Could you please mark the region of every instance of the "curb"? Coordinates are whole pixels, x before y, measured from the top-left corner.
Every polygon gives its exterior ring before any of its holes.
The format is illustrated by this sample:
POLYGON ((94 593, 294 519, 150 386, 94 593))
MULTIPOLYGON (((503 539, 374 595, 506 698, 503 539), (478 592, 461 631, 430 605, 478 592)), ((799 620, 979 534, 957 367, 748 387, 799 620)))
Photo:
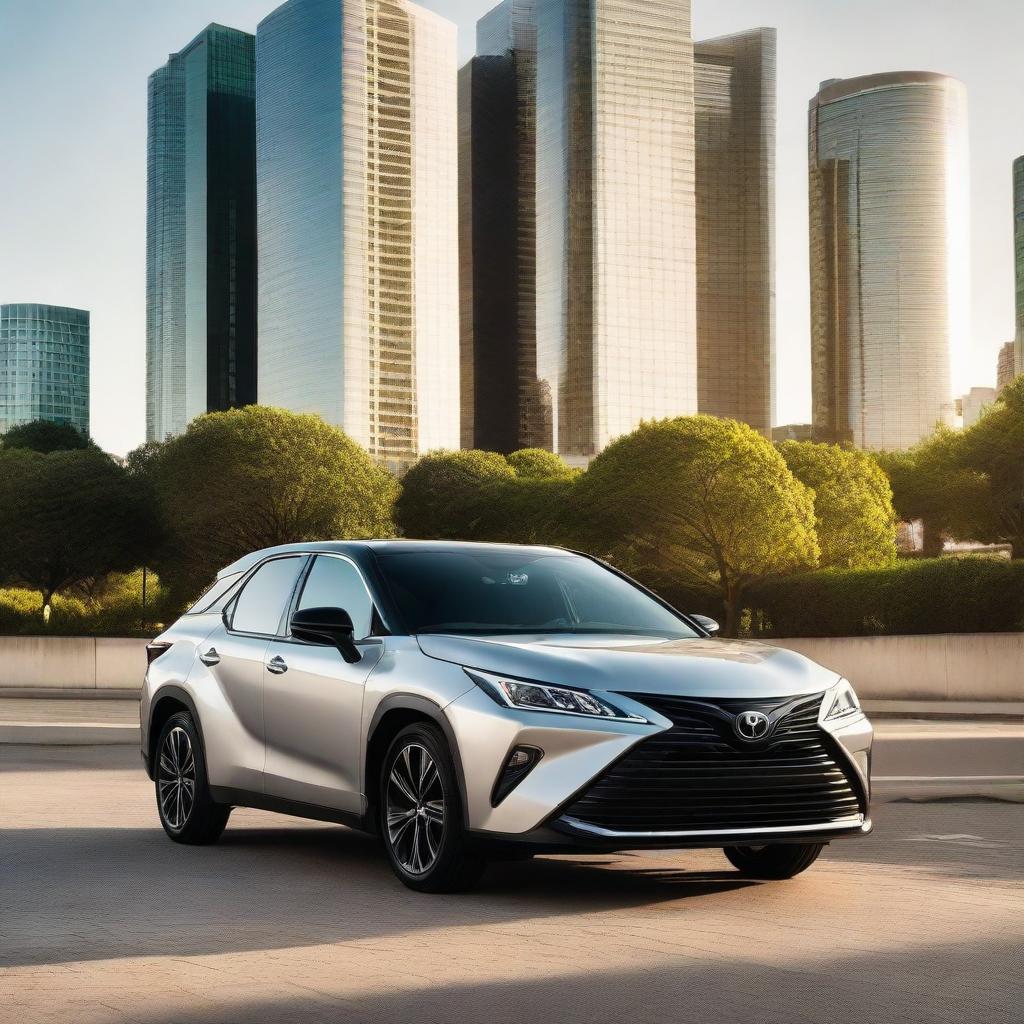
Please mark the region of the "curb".
POLYGON ((89 723, 14 723, 0 723, 0 745, 43 745, 66 746, 119 745, 141 745, 140 726, 129 724, 89 723))

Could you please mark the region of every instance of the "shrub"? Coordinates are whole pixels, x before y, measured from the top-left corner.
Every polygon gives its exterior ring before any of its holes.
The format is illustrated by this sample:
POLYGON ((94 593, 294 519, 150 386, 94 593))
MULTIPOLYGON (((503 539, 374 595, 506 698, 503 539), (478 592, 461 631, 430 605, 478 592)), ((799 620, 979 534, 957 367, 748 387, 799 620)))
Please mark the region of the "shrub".
POLYGON ((557 454, 545 449, 528 448, 518 450, 505 457, 507 461, 520 478, 553 479, 567 479, 577 475, 579 471, 572 468, 557 454))
POLYGON ((91 584, 91 596, 84 592, 70 595, 55 595, 51 602, 51 612, 48 623, 42 619, 42 595, 37 591, 21 588, 0 589, 0 635, 51 635, 152 636, 165 624, 177 618, 184 608, 171 603, 169 596, 154 573, 148 573, 146 606, 142 606, 142 569, 126 574, 113 574, 91 584))
POLYGON ((422 539, 480 539, 475 536, 476 502, 481 490, 491 484, 514 480, 516 473, 501 454, 476 450, 430 452, 412 466, 402 480, 402 491, 395 507, 395 521, 406 537, 422 539))
POLYGON ((893 564, 896 559, 896 524, 889 481, 877 462, 866 453, 833 445, 801 441, 785 441, 776 445, 793 474, 814 492, 815 526, 821 551, 820 568, 869 568, 893 564))
POLYGON ((829 569, 764 583, 750 591, 752 630, 756 635, 781 637, 882 635, 1013 631, 1024 628, 1024 564, 996 558, 972 557, 906 560, 889 567, 864 570, 829 569))

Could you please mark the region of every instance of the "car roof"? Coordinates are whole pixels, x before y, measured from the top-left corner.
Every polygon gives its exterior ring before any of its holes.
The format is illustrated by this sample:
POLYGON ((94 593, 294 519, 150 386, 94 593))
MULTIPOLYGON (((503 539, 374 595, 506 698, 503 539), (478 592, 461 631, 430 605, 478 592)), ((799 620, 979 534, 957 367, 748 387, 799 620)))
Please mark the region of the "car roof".
POLYGON ((376 539, 372 540, 341 540, 300 542, 269 547, 249 553, 219 571, 218 578, 246 571, 264 559, 274 555, 294 553, 336 553, 357 556, 368 552, 395 553, 418 551, 423 552, 515 552, 532 555, 551 554, 572 554, 567 549, 548 546, 533 546, 510 544, 433 540, 376 539))

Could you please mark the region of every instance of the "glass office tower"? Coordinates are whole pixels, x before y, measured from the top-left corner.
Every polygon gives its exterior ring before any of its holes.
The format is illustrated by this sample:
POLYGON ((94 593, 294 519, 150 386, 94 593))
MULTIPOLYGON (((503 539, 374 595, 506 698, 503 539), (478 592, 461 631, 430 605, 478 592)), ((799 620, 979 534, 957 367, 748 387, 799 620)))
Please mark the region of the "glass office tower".
POLYGON ((477 22, 477 56, 460 71, 459 129, 460 137, 460 255, 463 447, 508 452, 518 448, 550 445, 551 427, 537 374, 536 333, 536 30, 534 0, 506 0, 477 22))
POLYGON ((871 449, 905 450, 933 432, 937 423, 952 423, 951 360, 965 349, 969 315, 968 156, 966 91, 959 81, 929 72, 897 72, 825 83, 810 105, 809 132, 811 244, 813 417, 817 435, 871 449))
POLYGON ((460 446, 456 28, 453 24, 405 0, 290 0, 262 21, 257 29, 259 394, 261 403, 317 414, 344 430, 391 470, 400 472, 426 450, 460 446))
POLYGON ((88 437, 90 427, 89 389, 90 315, 86 310, 40 304, 22 303, 0 305, 0 434, 19 424, 40 420, 71 425, 88 437))
POLYGON ((463 301, 463 345, 472 367, 464 370, 464 391, 475 393, 475 442, 506 448, 527 445, 546 447, 583 464, 614 438, 635 428, 642 419, 696 412, 697 402, 693 52, 689 0, 507 0, 478 23, 478 58, 463 79, 463 136, 472 156, 463 155, 463 266, 471 265, 473 302, 463 301), (493 210, 494 195, 507 197, 502 212, 493 210))
POLYGON ((997 357, 997 393, 1001 391, 1006 385, 1012 382, 1016 375, 1015 368, 1015 341, 1008 341, 1000 347, 997 357))
POLYGON ((551 424, 549 446, 572 461, 584 462, 644 419, 692 413, 697 410, 693 54, 689 0, 537 0, 537 371, 551 424))
POLYGON ((212 24, 149 78, 147 210, 147 438, 160 439, 182 432, 191 419, 202 413, 256 402, 256 301, 254 36, 212 24))
POLYGON ((698 383, 698 411, 741 420, 770 437, 774 414, 775 323, 774 238, 776 109, 776 31, 768 27, 695 43, 696 224, 698 383))
POLYGON ((1013 166, 1014 241, 1015 300, 1016 314, 1016 329, 1014 347, 1013 376, 1024 374, 1024 155, 1015 160, 1013 166))

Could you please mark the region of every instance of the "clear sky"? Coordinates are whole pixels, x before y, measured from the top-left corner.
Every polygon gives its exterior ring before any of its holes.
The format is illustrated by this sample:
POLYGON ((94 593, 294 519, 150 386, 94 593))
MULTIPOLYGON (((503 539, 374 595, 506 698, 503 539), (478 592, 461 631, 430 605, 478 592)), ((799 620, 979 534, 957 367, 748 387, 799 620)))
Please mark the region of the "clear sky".
MULTIPOLYGON (((44 302, 83 307, 92 310, 92 426, 97 442, 121 454, 144 439, 145 164, 147 75, 212 20, 251 31, 276 0, 0 0, 0 302, 44 302)), ((778 422, 806 422, 810 412, 806 167, 806 107, 821 80, 889 70, 934 70, 960 77, 968 86, 971 116, 973 325, 970 356, 954 384, 957 392, 994 382, 996 350, 1013 332, 1011 162, 1024 151, 1024 1, 1016 0, 693 0, 695 36, 701 38, 765 24, 779 29, 778 280, 778 422)), ((426 0, 425 5, 459 23, 461 58, 472 55, 474 20, 493 5, 487 0, 426 0)))

